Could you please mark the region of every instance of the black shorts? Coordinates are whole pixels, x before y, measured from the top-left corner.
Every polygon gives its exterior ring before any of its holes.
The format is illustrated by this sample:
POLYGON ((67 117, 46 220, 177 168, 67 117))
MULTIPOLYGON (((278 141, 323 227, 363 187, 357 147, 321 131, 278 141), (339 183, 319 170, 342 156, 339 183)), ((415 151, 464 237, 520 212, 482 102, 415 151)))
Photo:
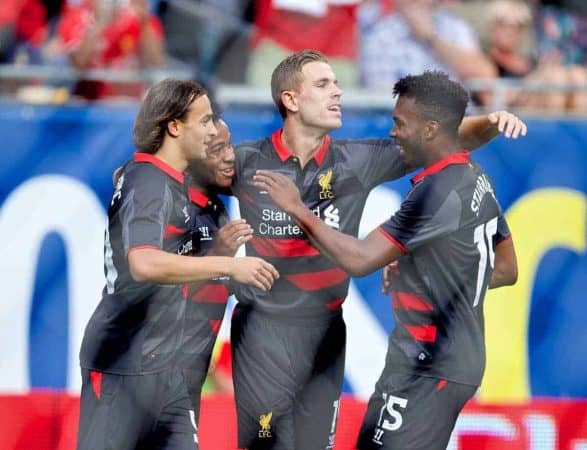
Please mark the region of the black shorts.
POLYGON ((183 372, 195 417, 197 423, 199 422, 199 418, 202 387, 205 381, 208 371, 210 358, 206 358, 197 356, 194 356, 192 363, 189 367, 184 367, 183 372))
POLYGON ((340 397, 344 375, 344 365, 346 338, 346 328, 341 314, 324 320, 285 321, 237 306, 231 326, 231 336, 233 352, 233 375, 238 424, 238 448, 292 450, 296 449, 313 450, 333 448, 340 397))
POLYGON ((78 441, 77 450, 160 449, 173 450, 198 450, 197 433, 194 415, 182 372, 177 369, 171 369, 155 374, 132 376, 110 374, 82 369, 82 384, 78 441))
POLYGON ((445 450, 449 442, 451 434, 459 414, 464 405, 476 393, 477 387, 413 374, 388 374, 384 373, 377 384, 375 391, 369 401, 367 411, 361 427, 357 448, 361 450, 445 450))

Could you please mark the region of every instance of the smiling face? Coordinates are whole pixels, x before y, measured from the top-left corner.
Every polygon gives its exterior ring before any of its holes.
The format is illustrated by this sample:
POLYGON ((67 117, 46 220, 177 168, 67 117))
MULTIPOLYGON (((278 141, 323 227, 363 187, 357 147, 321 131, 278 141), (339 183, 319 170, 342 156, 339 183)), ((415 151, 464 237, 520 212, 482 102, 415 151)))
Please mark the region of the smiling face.
POLYGON ((425 151, 423 147, 424 141, 423 135, 426 121, 422 119, 417 107, 415 99, 408 97, 400 96, 397 102, 393 113, 394 125, 390 132, 390 136, 394 139, 400 151, 402 158, 406 164, 415 167, 425 165, 425 151))
POLYGON ((302 68, 302 80, 299 87, 296 91, 288 91, 285 95, 291 95, 290 101, 286 103, 290 112, 299 114, 300 120, 304 125, 326 131, 330 131, 341 127, 342 123, 341 97, 343 92, 338 85, 335 75, 330 65, 321 61, 316 61, 305 64, 302 68))
POLYGON ((188 161, 193 159, 204 158, 206 155, 205 151, 212 140, 218 133, 213 121, 214 116, 209 99, 206 95, 202 95, 192 102, 184 119, 177 120, 177 126, 179 131, 178 138, 178 143, 184 155, 188 161))
POLYGON ((218 134, 211 141, 206 149, 206 154, 205 158, 193 160, 190 164, 189 170, 193 178, 194 184, 205 190, 209 189, 210 187, 223 189, 231 187, 234 171, 235 154, 231 142, 231 137, 229 129, 225 122, 221 120, 216 123, 218 134))

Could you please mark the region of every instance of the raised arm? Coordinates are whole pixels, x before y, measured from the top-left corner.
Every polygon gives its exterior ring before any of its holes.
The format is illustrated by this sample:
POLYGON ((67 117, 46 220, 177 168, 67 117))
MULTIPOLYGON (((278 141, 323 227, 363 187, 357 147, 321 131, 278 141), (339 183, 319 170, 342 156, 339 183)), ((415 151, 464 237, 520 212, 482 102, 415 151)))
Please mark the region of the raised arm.
POLYGON ((519 118, 515 115, 506 111, 496 111, 486 115, 480 115, 465 117, 462 122, 459 128, 459 140, 463 149, 474 150, 486 144, 501 133, 507 138, 517 139, 520 136, 525 136, 527 132, 526 124, 519 118))
POLYGON ((353 276, 363 276, 400 257, 403 253, 402 249, 377 229, 373 231, 364 239, 360 240, 330 228, 321 220, 313 214, 301 200, 299 191, 290 179, 281 173, 259 170, 254 178, 255 184, 269 193, 277 205, 294 219, 310 240, 323 253, 335 261, 346 271, 353 276))

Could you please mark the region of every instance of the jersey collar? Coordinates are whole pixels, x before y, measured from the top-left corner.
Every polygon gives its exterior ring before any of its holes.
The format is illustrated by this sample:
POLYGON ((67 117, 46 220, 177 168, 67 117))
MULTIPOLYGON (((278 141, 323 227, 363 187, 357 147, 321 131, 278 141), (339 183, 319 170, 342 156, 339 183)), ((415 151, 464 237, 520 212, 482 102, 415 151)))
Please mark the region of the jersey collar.
POLYGON ((184 183, 184 174, 178 171, 169 165, 159 158, 152 154, 141 152, 135 152, 134 157, 134 161, 140 163, 148 163, 152 164, 172 178, 182 184, 184 183))
MULTIPOLYGON (((271 140, 275 150, 279 157, 284 162, 290 158, 295 156, 286 146, 283 142, 281 137, 282 129, 278 129, 271 137, 271 140)), ((322 143, 318 149, 315 153, 313 157, 318 166, 321 166, 325 158, 328 151, 331 139, 329 135, 325 135, 322 143)))
POLYGON ((191 201, 197 205, 202 208, 206 207, 210 202, 209 198, 204 194, 193 187, 189 187, 189 196, 191 201))
POLYGON ((450 165, 455 165, 466 164, 470 162, 470 153, 466 151, 451 154, 427 167, 421 172, 415 176, 411 179, 412 185, 420 181, 429 175, 435 174, 441 171, 446 167, 450 165))

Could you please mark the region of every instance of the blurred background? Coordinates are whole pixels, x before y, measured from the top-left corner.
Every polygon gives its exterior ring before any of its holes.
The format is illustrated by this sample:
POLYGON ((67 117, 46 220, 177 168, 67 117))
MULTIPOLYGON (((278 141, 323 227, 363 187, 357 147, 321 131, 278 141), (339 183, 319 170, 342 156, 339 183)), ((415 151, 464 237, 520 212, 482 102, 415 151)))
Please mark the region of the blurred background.
MULTIPOLYGON (((389 133, 393 103, 391 90, 398 77, 428 69, 443 69, 464 83, 471 93, 471 114, 509 108, 528 123, 528 137, 513 142, 500 137, 473 155, 493 179, 514 236, 521 271, 517 285, 489 292, 485 304, 488 363, 483 386, 461 415, 449 446, 450 450, 587 450, 587 69, 587 0, 501 0, 479 1, 378 0, 0 0, 0 138, 2 142, 0 169, 0 284, 5 291, 0 303, 0 449, 75 449, 80 381, 77 353, 86 322, 98 302, 103 284, 103 233, 112 189, 111 174, 133 154, 132 125, 141 98, 150 84, 167 76, 204 82, 231 128, 234 143, 267 136, 280 127, 280 117, 271 102, 269 84, 272 70, 285 55, 310 47, 326 53, 344 90, 344 121, 334 137, 382 137, 389 133)), ((335 449, 352 449, 365 404, 383 365, 388 335, 394 325, 389 298, 380 294, 380 274, 353 280, 344 309, 349 333, 345 385, 335 449)), ((201 449, 230 450, 236 448, 234 407, 230 387, 230 352, 225 323, 220 335, 202 409, 200 432, 201 449)), ((364 235, 395 211, 409 188, 408 178, 375 188, 368 201, 360 230, 364 235)), ((238 215, 238 204, 227 197, 232 215, 238 215)))

